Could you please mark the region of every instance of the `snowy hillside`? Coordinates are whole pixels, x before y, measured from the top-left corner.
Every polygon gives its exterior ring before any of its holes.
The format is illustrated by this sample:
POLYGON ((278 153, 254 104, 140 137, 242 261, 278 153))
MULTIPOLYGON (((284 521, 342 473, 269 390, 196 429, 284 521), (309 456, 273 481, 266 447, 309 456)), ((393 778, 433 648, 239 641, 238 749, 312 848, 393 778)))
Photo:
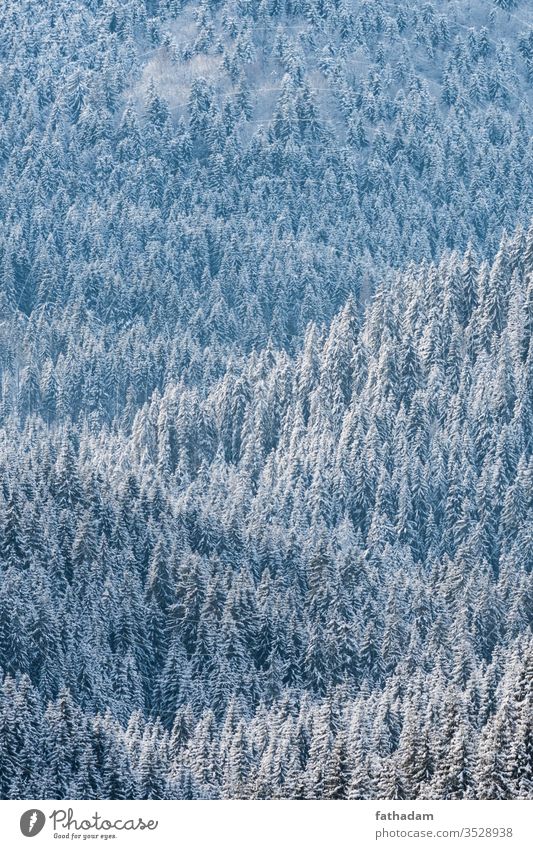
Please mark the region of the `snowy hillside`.
POLYGON ((17 0, 0 6, 0 726, 0 798, 533 798, 533 537, 532 480, 533 386, 533 172, 532 139, 533 25, 529 2, 350 2, 346 0, 17 0))

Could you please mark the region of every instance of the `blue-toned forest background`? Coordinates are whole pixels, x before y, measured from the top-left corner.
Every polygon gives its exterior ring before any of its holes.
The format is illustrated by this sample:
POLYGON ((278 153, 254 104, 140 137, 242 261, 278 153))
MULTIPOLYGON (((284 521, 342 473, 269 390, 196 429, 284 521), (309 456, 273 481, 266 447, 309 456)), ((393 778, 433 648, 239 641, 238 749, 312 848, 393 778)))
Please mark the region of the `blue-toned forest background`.
POLYGON ((387 798, 533 798, 533 513, 532 509, 533 329, 532 123, 533 11, 530 0, 356 2, 350 0, 9 0, 0 4, 0 792, 1 798, 387 798))

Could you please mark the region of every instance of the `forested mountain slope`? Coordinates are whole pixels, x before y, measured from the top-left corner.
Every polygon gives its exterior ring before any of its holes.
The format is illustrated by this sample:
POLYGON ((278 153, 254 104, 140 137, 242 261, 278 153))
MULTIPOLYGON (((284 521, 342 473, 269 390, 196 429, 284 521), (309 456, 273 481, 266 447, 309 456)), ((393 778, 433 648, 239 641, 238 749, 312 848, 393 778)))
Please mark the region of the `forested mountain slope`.
POLYGON ((378 289, 362 323, 350 300, 324 332, 311 325, 300 353, 293 357, 273 348, 233 361, 205 398, 195 389, 173 384, 139 410, 132 428, 112 433, 69 424, 51 428, 39 416, 6 422, 2 447, 2 589, 0 595, 0 663, 6 674, 0 720, 4 739, 0 767, 2 796, 68 797, 529 798, 533 789, 532 419, 533 229, 503 242, 491 266, 468 253, 413 269, 378 289))
POLYGON ((533 796, 532 276, 533 268, 531 101, 533 30, 528 2, 283 0, 13 0, 0 4, 0 792, 2 798, 529 798, 533 796))
POLYGON ((87 416, 109 425, 118 418, 130 423, 137 408, 170 381, 184 380, 203 389, 222 374, 228 350, 260 350, 271 337, 276 347, 298 349, 309 322, 328 322, 351 295, 359 311, 387 269, 439 258, 448 250, 464 251, 469 243, 490 262, 503 232, 528 223, 532 208, 531 99, 533 40, 527 5, 500 0, 498 4, 347 2, 336 0, 214 0, 196 4, 179 0, 49 0, 40 4, 18 0, 0 6, 0 277, 2 403, 22 416, 44 410, 49 419, 80 421, 87 416))

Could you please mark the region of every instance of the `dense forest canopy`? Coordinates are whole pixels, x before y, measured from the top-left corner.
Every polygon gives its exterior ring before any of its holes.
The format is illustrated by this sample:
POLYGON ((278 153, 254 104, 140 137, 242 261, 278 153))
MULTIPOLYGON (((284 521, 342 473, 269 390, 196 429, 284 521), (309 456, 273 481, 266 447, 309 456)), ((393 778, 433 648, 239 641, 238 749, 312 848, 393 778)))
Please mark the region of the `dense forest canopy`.
POLYGON ((0 797, 5 798, 533 798, 533 480, 533 266, 531 100, 533 33, 526 3, 404 2, 329 0, 13 0, 0 6, 0 797))

